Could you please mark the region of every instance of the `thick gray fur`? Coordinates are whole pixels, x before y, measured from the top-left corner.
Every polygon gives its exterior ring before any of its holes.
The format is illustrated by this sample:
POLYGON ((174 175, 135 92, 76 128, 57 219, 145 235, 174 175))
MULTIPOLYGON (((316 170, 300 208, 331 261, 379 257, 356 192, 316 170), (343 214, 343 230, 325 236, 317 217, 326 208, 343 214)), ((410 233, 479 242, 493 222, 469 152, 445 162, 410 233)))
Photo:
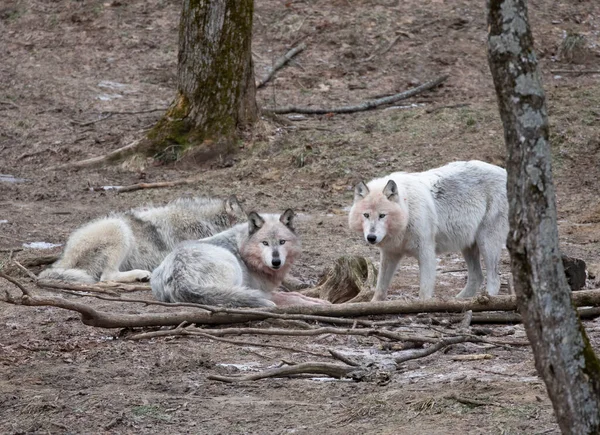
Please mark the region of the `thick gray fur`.
POLYGON ((189 241, 179 244, 152 273, 151 282, 153 294, 157 300, 168 302, 190 302, 205 305, 217 305, 233 307, 270 307, 276 305, 271 300, 271 293, 277 288, 285 273, 283 267, 287 269, 299 251, 299 243, 292 231, 292 222, 290 217, 288 226, 283 216, 262 214, 251 212, 247 223, 237 225, 230 229, 212 237, 196 241, 189 241), (262 246, 263 234, 271 234, 271 240, 287 239, 286 243, 278 248, 289 250, 280 254, 282 259, 288 256, 289 265, 282 265, 281 277, 264 273, 248 266, 248 254, 242 252, 243 246, 250 244, 264 250, 273 249, 262 246), (264 229, 265 233, 256 234, 260 229, 264 229))
POLYGON ((111 280, 123 282, 148 281, 151 273, 177 244, 186 240, 203 238, 216 234, 247 218, 234 195, 226 200, 211 198, 182 198, 158 207, 150 206, 138 208, 97 219, 76 230, 70 237, 60 259, 38 276, 42 278, 89 283, 111 280))

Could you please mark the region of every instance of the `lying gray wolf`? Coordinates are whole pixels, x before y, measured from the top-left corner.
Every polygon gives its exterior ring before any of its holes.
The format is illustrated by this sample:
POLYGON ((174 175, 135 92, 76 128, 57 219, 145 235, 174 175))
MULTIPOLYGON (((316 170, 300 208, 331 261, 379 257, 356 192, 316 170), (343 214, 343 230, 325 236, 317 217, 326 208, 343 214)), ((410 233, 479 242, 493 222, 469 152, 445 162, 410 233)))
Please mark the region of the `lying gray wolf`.
POLYGON ((148 281, 152 271, 179 242, 211 236, 231 227, 235 224, 247 218, 234 195, 226 200, 207 198, 185 198, 176 200, 160 207, 144 207, 110 215, 93 221, 76 230, 69 238, 61 258, 38 276, 43 278, 90 283, 109 280, 123 282, 148 281))
POLYGON ((385 177, 372 180, 367 184, 360 182, 355 189, 354 203, 349 214, 349 226, 351 230, 363 233, 366 242, 379 247, 381 255, 381 267, 373 301, 385 300, 388 288, 401 258, 405 255, 414 257, 418 260, 420 275, 420 298, 425 299, 433 296, 436 271, 436 254, 461 250, 467 265, 468 277, 466 286, 456 297, 467 298, 474 296, 483 282, 483 276, 480 263, 480 252, 483 257, 487 271, 487 293, 496 296, 500 289, 499 264, 502 248, 505 244, 509 230, 507 193, 506 189, 507 175, 505 169, 479 161, 449 163, 442 167, 419 173, 397 172, 385 177))
POLYGON ((281 215, 249 213, 247 223, 239 224, 230 229, 211 237, 196 241, 189 241, 179 244, 152 273, 151 282, 152 291, 156 299, 167 302, 189 302, 207 305, 221 305, 233 307, 267 307, 277 305, 288 305, 327 304, 328 302, 307 297, 298 293, 273 292, 280 286, 301 250, 300 242, 293 225, 294 212, 289 208, 281 215))

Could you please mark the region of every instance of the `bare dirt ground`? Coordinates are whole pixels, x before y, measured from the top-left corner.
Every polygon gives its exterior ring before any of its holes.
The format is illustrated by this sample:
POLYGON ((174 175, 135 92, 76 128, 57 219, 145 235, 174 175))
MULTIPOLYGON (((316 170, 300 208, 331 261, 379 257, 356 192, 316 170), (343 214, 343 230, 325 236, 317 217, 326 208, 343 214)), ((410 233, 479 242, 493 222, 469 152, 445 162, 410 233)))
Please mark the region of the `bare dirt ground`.
MULTIPOLYGON (((420 171, 454 160, 479 159, 502 165, 506 153, 486 56, 485 2, 470 0, 290 1, 256 0, 253 47, 256 75, 261 77, 274 59, 302 40, 308 48, 258 94, 259 105, 341 105, 398 92, 446 73, 451 77, 442 87, 402 103, 406 106, 350 115, 263 119, 234 157, 203 165, 189 160, 166 166, 146 165, 132 169, 119 166, 76 171, 49 170, 54 165, 100 155, 135 140, 156 122, 175 94, 177 27, 181 3, 170 0, 127 1, 4 0, 0 5, 0 172, 21 180, 0 179, 0 248, 5 250, 33 242, 64 244, 70 232, 91 218, 150 202, 161 203, 183 195, 237 195, 247 208, 274 212, 292 205, 301 215, 299 231, 306 249, 293 274, 310 283, 341 253, 362 254, 377 260, 379 255, 346 229, 346 209, 351 203, 354 182, 397 170, 420 171), (89 191, 89 187, 177 179, 200 173, 203 181, 194 186, 119 194, 89 191)), ((481 352, 475 345, 455 345, 448 352, 404 364, 386 385, 322 379, 275 379, 227 385, 205 379, 207 374, 258 370, 277 365, 282 359, 300 362, 316 359, 308 354, 183 338, 133 342, 121 339, 118 330, 101 330, 82 325, 77 314, 58 309, 23 307, 0 303, 0 433, 220 433, 543 434, 560 433, 529 350, 487 349, 493 360, 453 362, 453 354, 481 352), (450 393, 487 402, 488 406, 469 406, 447 397, 450 393)), ((598 185, 600 168, 600 74, 573 75, 552 71, 570 68, 598 69, 600 61, 600 5, 592 0, 578 2, 531 0, 530 13, 548 97, 561 246, 565 253, 585 259, 593 275, 600 264, 598 185), (587 49, 578 65, 567 64, 559 48, 567 32, 583 35, 587 49)), ((387 351, 376 338, 321 337, 310 339, 271 338, 269 343, 286 343, 324 354, 328 348, 385 355, 387 351)), ((394 282, 390 298, 418 295, 416 261, 405 259, 394 282)), ((446 298, 456 294, 465 282, 465 272, 439 274, 435 294, 446 298)), ((465 268, 462 259, 454 254, 440 257, 439 271, 465 268)), ((493 326, 494 334, 524 338, 523 327, 493 326)), ((108 302, 89 300, 98 309, 140 312, 141 306, 118 307, 108 302)), ((600 346, 600 324, 592 320, 586 323, 594 347, 600 346)), ((60 252, 60 246, 48 252, 25 248, 15 258, 60 252)), ((507 280, 508 254, 504 254, 503 281, 507 280)), ((2 280, 0 289, 18 293, 2 280)))

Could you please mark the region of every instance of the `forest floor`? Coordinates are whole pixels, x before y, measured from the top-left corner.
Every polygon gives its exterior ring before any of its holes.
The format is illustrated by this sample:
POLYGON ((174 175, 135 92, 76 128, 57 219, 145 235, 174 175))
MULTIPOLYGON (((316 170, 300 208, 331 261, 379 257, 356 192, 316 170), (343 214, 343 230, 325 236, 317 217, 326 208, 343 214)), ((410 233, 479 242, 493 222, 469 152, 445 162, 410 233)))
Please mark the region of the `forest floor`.
MULTIPOLYGON (((17 259, 59 253, 72 230, 95 217, 151 202, 158 204, 186 195, 238 196, 247 210, 279 211, 292 206, 300 215, 298 226, 305 250, 292 274, 311 284, 342 253, 364 255, 378 262, 378 253, 346 228, 355 182, 399 170, 421 171, 455 160, 479 159, 504 166, 505 150, 493 86, 486 59, 486 2, 471 0, 355 0, 256 0, 253 47, 256 77, 260 79, 275 59, 302 40, 308 47, 257 94, 259 106, 308 105, 316 107, 349 104, 399 92, 447 73, 450 77, 442 86, 394 106, 350 115, 264 117, 240 145, 239 153, 207 164, 190 159, 158 165, 149 162, 76 170, 54 170, 50 167, 104 154, 141 137, 159 118, 175 96, 178 24, 181 2, 172 0, 92 1, 56 0, 4 0, 0 6, 0 211, 0 259, 5 262, 12 247, 17 259), (201 176, 197 185, 123 193, 90 191, 90 186, 113 186, 184 178, 193 175, 201 176), (44 252, 27 246, 34 241, 60 245, 44 252)), ((128 341, 117 331, 83 326, 77 314, 56 308, 15 306, 0 301, 0 433, 48 433, 365 434, 559 434, 544 384, 536 374, 530 349, 487 348, 492 360, 454 362, 453 355, 482 352, 475 344, 458 344, 427 358, 404 363, 387 384, 321 378, 273 379, 227 385, 206 379, 207 375, 257 371, 287 361, 308 361, 316 358, 303 352, 235 345, 191 337, 128 341), (483 406, 462 404, 452 394, 486 402, 483 406)), ((572 74, 559 71, 573 69, 600 70, 600 4, 592 0, 578 1, 530 0, 530 15, 548 101, 561 250, 587 261, 591 287, 599 287, 593 276, 600 272, 600 205, 597 198, 600 166, 600 74, 572 74), (561 47, 566 34, 582 34, 585 48, 571 62, 561 47)), ((376 337, 345 338, 327 335, 314 338, 293 338, 294 346, 322 354, 331 348, 376 355, 390 353, 376 337)), ((465 284, 466 272, 445 272, 466 267, 458 253, 439 256, 436 297, 452 298, 465 284)), ((389 299, 418 297, 417 261, 404 259, 393 283, 389 299)), ((493 334, 525 339, 522 325, 491 325, 493 334)), ((147 309, 86 298, 97 309, 139 312, 147 309)), ((600 347, 600 321, 585 321, 594 348, 600 347)), ((508 280, 508 253, 503 252, 502 281, 508 280)), ((11 284, 0 280, 0 291, 19 294, 11 284)), ((268 338, 270 344, 290 343, 289 337, 268 338)))

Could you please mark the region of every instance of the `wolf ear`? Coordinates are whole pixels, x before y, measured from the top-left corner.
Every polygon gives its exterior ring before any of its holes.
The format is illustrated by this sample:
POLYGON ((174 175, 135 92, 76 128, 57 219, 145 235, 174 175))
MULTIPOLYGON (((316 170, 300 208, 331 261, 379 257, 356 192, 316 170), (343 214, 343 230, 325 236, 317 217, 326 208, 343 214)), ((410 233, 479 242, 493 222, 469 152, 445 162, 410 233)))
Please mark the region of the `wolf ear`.
POLYGON ((383 191, 383 193, 387 198, 390 201, 396 202, 399 200, 398 189, 397 185, 393 180, 389 180, 385 187, 383 191))
POLYGON ((360 181, 355 187, 354 201, 356 202, 364 198, 368 195, 369 191, 368 187, 367 186, 364 182, 365 181, 360 181))
POLYGON ((225 210, 228 215, 240 219, 244 219, 247 217, 246 214, 235 195, 229 196, 225 202, 225 210))
POLYGON ((287 227, 293 232, 295 231, 294 223, 293 220, 295 216, 295 212, 291 209, 287 209, 280 217, 280 222, 284 224, 287 227))
POLYGON ((253 211, 248 214, 248 221, 249 235, 251 236, 259 230, 263 226, 265 222, 263 218, 257 213, 253 211))

